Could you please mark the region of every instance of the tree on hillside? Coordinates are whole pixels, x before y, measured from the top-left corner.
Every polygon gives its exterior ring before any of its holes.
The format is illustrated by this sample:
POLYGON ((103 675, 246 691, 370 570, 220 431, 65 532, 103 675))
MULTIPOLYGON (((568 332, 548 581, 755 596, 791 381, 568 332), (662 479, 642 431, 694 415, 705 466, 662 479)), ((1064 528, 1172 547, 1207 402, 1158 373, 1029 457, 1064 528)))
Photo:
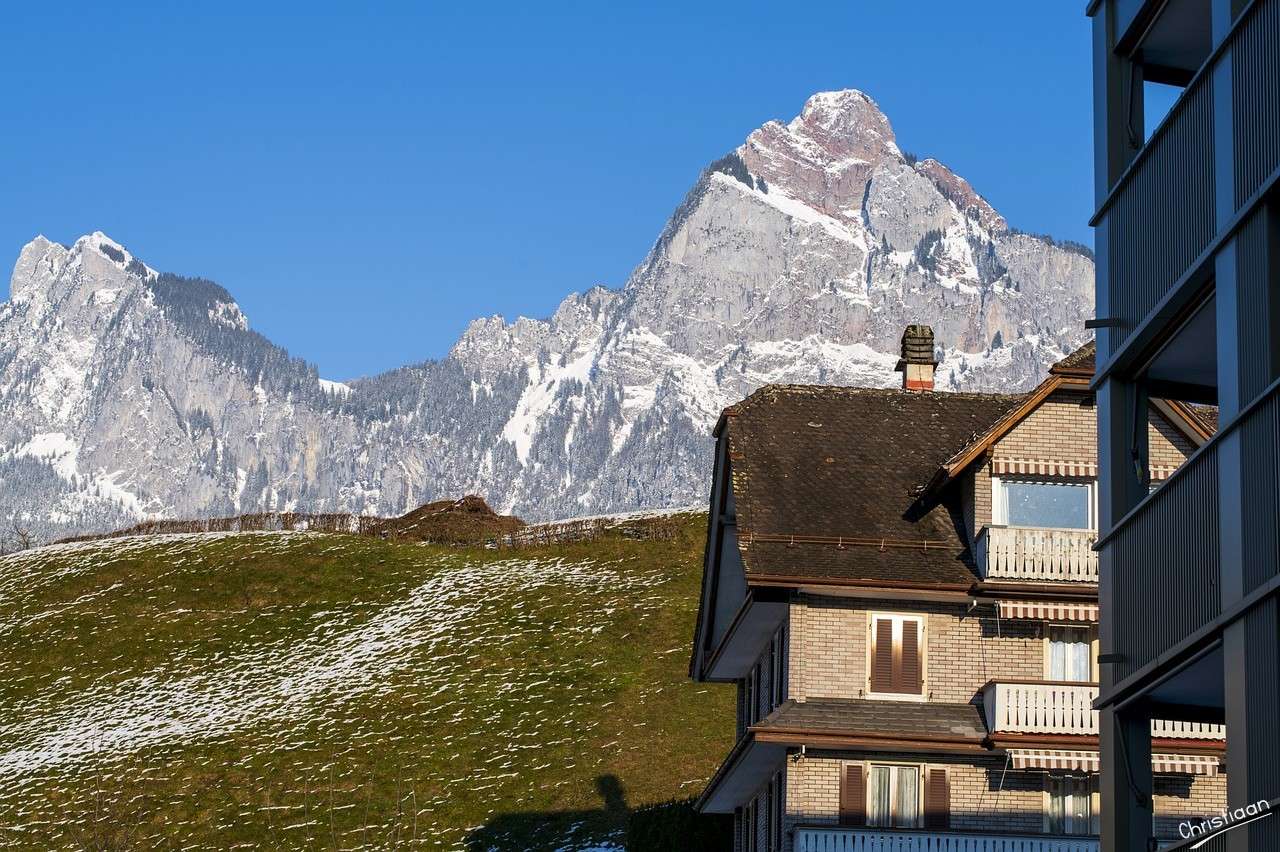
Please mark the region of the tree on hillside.
POLYGON ((35 539, 30 527, 20 523, 16 516, 12 522, 9 538, 11 544, 14 551, 20 551, 29 549, 34 546, 35 539))

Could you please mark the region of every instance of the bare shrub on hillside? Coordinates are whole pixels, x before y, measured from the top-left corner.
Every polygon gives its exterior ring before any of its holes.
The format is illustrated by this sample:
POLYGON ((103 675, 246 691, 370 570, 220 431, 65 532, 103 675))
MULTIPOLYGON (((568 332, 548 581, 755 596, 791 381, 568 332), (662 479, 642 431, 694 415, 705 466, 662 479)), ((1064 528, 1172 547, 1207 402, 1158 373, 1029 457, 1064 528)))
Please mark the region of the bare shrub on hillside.
POLYGON ((29 549, 35 544, 35 538, 29 527, 22 524, 15 518, 12 523, 9 540, 13 549, 19 551, 29 549))

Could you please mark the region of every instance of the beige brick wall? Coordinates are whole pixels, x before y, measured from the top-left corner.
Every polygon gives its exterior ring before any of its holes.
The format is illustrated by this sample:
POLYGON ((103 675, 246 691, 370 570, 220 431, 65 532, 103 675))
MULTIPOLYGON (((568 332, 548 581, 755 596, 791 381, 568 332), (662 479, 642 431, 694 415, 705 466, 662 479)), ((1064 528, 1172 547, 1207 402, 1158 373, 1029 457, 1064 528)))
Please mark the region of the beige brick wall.
POLYGON ((1174 467, 1181 464, 1196 448, 1182 433, 1176 429, 1158 412, 1152 412, 1150 419, 1149 438, 1149 453, 1151 464, 1174 467))
POLYGON ((837 758, 814 756, 807 756, 801 760, 788 759, 786 766, 786 825, 788 836, 795 825, 833 824, 838 821, 839 810, 840 776, 844 762, 837 758))
MULTIPOLYGON (((996 443, 991 452, 996 458, 1045 459, 1097 463, 1096 410, 1092 396, 1072 391, 1058 391, 996 443)), ((1149 419, 1149 452, 1151 465, 1175 468, 1195 450, 1195 446, 1157 411, 1152 410, 1149 419)), ((973 534, 991 522, 991 490, 989 466, 978 464, 969 480, 962 485, 966 521, 973 534)))
POLYGON ((906 761, 928 766, 945 766, 948 772, 951 794, 952 829, 959 830, 1039 833, 1043 827, 1043 773, 1009 771, 1002 776, 1004 759, 995 757, 976 762, 945 762, 936 756, 887 754, 851 754, 843 757, 832 753, 811 754, 800 761, 789 760, 786 769, 787 834, 796 826, 834 824, 838 821, 841 772, 846 762, 906 761))
POLYGON ((969 614, 965 605, 851 599, 803 595, 791 606, 790 695, 795 698, 864 698, 867 685, 867 648, 870 612, 888 612, 924 615, 926 624, 925 687, 931 700, 964 704, 974 699, 987 681, 996 678, 1041 678, 1044 674, 1044 648, 1042 627, 1038 622, 997 620, 989 606, 969 614))
POLYGON ((804 699, 804 685, 807 681, 807 675, 804 666, 804 656, 800 651, 808 641, 808 628, 807 603, 803 597, 797 600, 793 600, 789 608, 787 619, 788 646, 786 671, 787 677, 787 693, 789 697, 804 699))
POLYGON ((799 700, 812 696, 831 697, 860 697, 865 687, 866 673, 866 613, 855 606, 858 602, 847 599, 801 595, 791 606, 790 670, 791 674, 790 695, 799 700))
POLYGON ((1156 776, 1154 780, 1153 800, 1156 817, 1155 821, 1156 835, 1162 838, 1174 838, 1179 836, 1178 826, 1183 820, 1197 822, 1222 810, 1226 803, 1226 775, 1220 775, 1212 777, 1198 776, 1156 776))
POLYGON ((1096 411, 1092 396, 1075 392, 1060 391, 1053 394, 1001 439, 994 447, 995 455, 1006 457, 1096 461, 1096 411))
POLYGON ((1038 833, 1043 831, 1044 817, 1044 779, 1042 773, 1010 770, 1006 771, 1003 758, 976 764, 958 764, 951 767, 950 774, 952 825, 956 830, 995 831, 1038 833))
MULTIPOLYGON (((884 760, 917 762, 929 766, 945 766, 948 771, 951 799, 951 829, 956 831, 1038 833, 1045 830, 1046 772, 1005 770, 1005 761, 999 755, 975 761, 945 761, 935 756, 812 752, 802 760, 786 761, 786 827, 788 838, 795 826, 833 824, 838 822, 840 779, 845 763, 884 760)), ((1161 776, 1155 778, 1156 836, 1176 837, 1180 820, 1201 818, 1221 809, 1226 799, 1225 777, 1161 776)))
POLYGON ((967 491, 973 507, 972 515, 966 519, 971 535, 975 537, 981 528, 990 524, 992 515, 992 492, 991 477, 989 465, 984 464, 974 469, 967 482, 962 487, 967 491))

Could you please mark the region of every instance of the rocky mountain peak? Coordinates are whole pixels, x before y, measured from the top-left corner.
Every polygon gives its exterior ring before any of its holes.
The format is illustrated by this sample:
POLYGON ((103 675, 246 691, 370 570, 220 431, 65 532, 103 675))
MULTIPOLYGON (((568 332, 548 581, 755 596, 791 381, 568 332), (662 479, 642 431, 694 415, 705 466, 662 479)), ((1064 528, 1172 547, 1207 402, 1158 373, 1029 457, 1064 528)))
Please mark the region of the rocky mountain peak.
POLYGON ((941 193, 954 203, 962 211, 973 212, 988 231, 1004 231, 1008 229, 1007 221, 981 196, 972 187, 967 180, 958 176, 936 159, 928 158, 915 163, 916 170, 930 178, 941 193))
POLYGON ((772 120, 751 133, 738 152, 750 172, 821 211, 837 218, 856 217, 868 181, 877 167, 886 162, 902 162, 889 120, 870 97, 857 89, 816 93, 805 104, 801 114, 786 124, 772 120))
POLYGON ((856 148, 863 150, 880 150, 897 153, 895 138, 888 119, 874 100, 864 92, 854 89, 815 93, 806 101, 800 114, 787 125, 789 131, 821 142, 832 151, 849 151, 856 148))
POLYGON ((901 330, 909 323, 932 324, 943 352, 938 389, 1006 390, 1033 385, 1050 365, 1084 341, 1083 320, 1092 315, 1093 264, 1089 252, 1012 230, 976 189, 937 160, 914 161, 898 149, 890 122, 872 99, 856 89, 815 94, 793 120, 768 122, 703 172, 622 289, 593 288, 567 296, 547 319, 489 317, 473 321, 445 357, 338 386, 249 328, 232 295, 213 281, 156 273, 116 241, 97 231, 66 247, 40 237, 25 246, 13 271, 14 302, 0 304, 0 527, 13 516, 34 517, 44 536, 127 525, 145 517, 224 516, 261 510, 358 512, 391 516, 450 494, 482 493, 499 511, 536 519, 685 505, 703 501, 713 445, 708 435, 721 409, 769 382, 891 386, 901 330))
POLYGON ((40 234, 24 246, 15 265, 10 284, 11 302, 17 303, 28 301, 34 297, 55 302, 65 301, 76 290, 82 290, 88 304, 93 304, 92 294, 102 282, 111 280, 115 291, 129 289, 156 278, 158 273, 135 257, 121 244, 99 230, 80 237, 69 247, 51 241, 40 234), (69 279, 62 273, 70 269, 78 269, 80 274, 69 279), (118 273, 123 273, 118 282, 114 281, 118 273))
POLYGON ((15 304, 26 300, 40 288, 42 282, 46 282, 52 278, 60 268, 67 250, 48 240, 42 235, 38 235, 21 249, 13 270, 10 283, 10 301, 15 304))

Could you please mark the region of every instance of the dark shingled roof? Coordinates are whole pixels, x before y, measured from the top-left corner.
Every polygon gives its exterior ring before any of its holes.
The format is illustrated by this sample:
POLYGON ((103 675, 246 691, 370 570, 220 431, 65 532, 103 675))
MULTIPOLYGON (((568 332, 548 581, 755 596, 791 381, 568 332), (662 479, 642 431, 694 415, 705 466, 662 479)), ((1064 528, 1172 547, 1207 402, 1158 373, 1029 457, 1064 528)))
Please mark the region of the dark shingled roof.
POLYGON ((754 727, 759 731, 771 730, 871 736, 880 733, 903 737, 956 737, 982 741, 987 733, 981 710, 976 705, 928 702, 882 701, 859 699, 819 698, 803 702, 787 701, 754 727))
POLYGON ((1216 433, 1218 429, 1219 417, 1219 409, 1217 405, 1194 404, 1188 404, 1186 406, 1210 433, 1216 433))
POLYGON ((1069 372, 1087 374, 1092 376, 1095 371, 1096 353, 1096 347, 1094 342, 1090 341, 1051 366, 1050 373, 1064 373, 1069 372))
POLYGON ((725 428, 728 440, 740 546, 748 574, 877 581, 969 584, 975 576, 963 557, 966 551, 947 508, 934 508, 914 523, 903 516, 940 464, 1024 399, 1025 395, 972 394, 815 386, 766 386, 726 412, 725 428), (792 537, 823 539, 817 542, 793 541, 792 537))

